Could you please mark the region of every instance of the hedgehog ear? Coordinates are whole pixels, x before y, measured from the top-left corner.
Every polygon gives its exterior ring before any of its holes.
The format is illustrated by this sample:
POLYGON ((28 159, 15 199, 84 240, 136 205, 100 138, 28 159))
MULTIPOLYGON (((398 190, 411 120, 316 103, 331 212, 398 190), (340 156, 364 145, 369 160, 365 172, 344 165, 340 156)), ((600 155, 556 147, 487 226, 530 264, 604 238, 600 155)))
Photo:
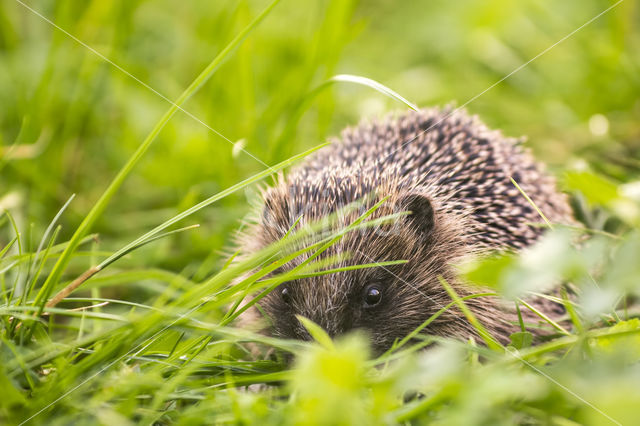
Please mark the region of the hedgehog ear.
POLYGON ((413 193, 405 196, 401 200, 401 205, 404 210, 410 212, 406 219, 422 234, 427 234, 431 232, 435 224, 435 213, 431 202, 429 198, 422 194, 417 194, 413 193))

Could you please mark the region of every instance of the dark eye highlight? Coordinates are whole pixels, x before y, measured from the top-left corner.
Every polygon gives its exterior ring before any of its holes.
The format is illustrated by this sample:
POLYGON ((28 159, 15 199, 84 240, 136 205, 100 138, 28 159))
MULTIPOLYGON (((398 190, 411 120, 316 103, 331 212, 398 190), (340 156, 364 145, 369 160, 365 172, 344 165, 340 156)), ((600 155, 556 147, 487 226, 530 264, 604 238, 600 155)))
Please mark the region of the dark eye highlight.
POLYGON ((375 306, 379 304, 382 298, 382 293, 381 288, 377 285, 370 285, 365 289, 364 299, 365 307, 371 307, 375 306))
POLYGON ((283 300, 286 304, 291 304, 292 298, 291 300, 291 295, 289 289, 286 287, 284 287, 281 291, 281 296, 283 300))

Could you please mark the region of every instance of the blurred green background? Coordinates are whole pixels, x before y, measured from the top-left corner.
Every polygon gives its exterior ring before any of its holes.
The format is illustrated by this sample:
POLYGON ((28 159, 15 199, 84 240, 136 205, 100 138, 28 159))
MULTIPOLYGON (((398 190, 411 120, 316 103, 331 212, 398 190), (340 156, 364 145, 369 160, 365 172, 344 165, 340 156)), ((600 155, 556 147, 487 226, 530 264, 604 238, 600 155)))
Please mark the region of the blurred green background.
POLYGON ((640 7, 635 0, 403 1, 281 1, 184 107, 193 117, 177 112, 91 229, 100 239, 74 250, 61 279, 50 271, 62 248, 34 255, 47 225, 73 193, 78 194, 59 221, 64 227, 55 244, 67 241, 123 166, 169 108, 187 86, 269 3, 265 0, 172 1, 2 0, 0 9, 0 285, 5 300, 0 317, 0 423, 35 418, 33 424, 127 424, 128 420, 149 424, 273 423, 337 420, 361 424, 440 421, 444 424, 602 424, 607 419, 631 425, 637 417, 640 340, 637 314, 640 230, 640 7), (233 295, 229 276, 216 274, 232 249, 233 234, 255 200, 257 186, 233 194, 188 218, 181 226, 200 222, 201 228, 169 236, 132 252, 72 295, 55 315, 34 322, 29 309, 43 305, 47 297, 29 300, 47 276, 54 291, 145 232, 208 197, 338 134, 343 127, 406 109, 405 105, 363 85, 325 82, 341 73, 374 79, 422 107, 460 104, 509 136, 527 138, 527 144, 571 194, 578 216, 596 236, 573 249, 570 235, 557 231, 524 256, 489 259, 466 277, 506 294, 544 280, 573 282, 580 288, 570 330, 547 344, 528 348, 522 332, 507 351, 492 352, 472 341, 463 346, 453 342, 414 355, 409 348, 394 365, 367 359, 367 341, 353 336, 331 348, 252 336, 251 340, 301 356, 293 371, 277 359, 258 359, 244 351, 245 335, 223 330, 230 299, 208 297, 223 286, 233 295), (283 386, 242 393, 242 384, 287 383, 283 386), (530 360, 521 365, 514 349, 530 360), (68 308, 83 305, 82 313, 68 308))
MULTIPOLYGON (((311 92, 335 74, 353 74, 377 80, 422 107, 447 104, 462 105, 614 3, 606 0, 520 1, 316 1, 283 1, 184 108, 230 140, 237 142, 260 161, 245 154, 189 116, 179 112, 165 128, 97 224, 101 249, 113 250, 185 208, 265 168, 321 142, 349 125, 407 107, 366 87, 345 83, 333 84, 314 97, 311 92)), ((157 95, 13 0, 0 2, 0 207, 11 212, 34 245, 55 213, 74 192, 78 195, 63 218, 60 241, 67 240, 110 181, 170 105, 157 95)), ((640 162, 640 8, 637 1, 625 1, 467 105, 467 109, 510 136, 528 136, 528 146, 560 176, 567 170, 587 167, 619 183, 637 178, 640 162)), ((169 99, 175 99, 221 49, 267 5, 267 1, 54 1, 30 0, 28 5, 169 99)), ((134 253, 135 263, 191 272, 204 265, 215 266, 249 208, 250 193, 227 198, 188 220, 203 225, 200 229, 158 242, 134 253)), ((10 228, 3 226, 0 247, 8 242, 10 228)), ((78 273, 86 268, 86 260, 74 260, 78 273)))

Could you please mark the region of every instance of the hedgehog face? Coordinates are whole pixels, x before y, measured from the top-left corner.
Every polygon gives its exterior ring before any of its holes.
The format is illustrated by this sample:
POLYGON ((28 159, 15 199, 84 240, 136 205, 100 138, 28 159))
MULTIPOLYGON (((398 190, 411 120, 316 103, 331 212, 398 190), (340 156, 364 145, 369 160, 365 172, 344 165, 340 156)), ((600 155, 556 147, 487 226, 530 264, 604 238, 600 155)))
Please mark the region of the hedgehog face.
MULTIPOLYGON (((329 249, 326 255, 331 256, 341 253, 350 253, 350 259, 334 266, 365 264, 394 260, 407 260, 406 264, 373 267, 301 279, 284 283, 259 302, 273 323, 273 335, 307 340, 311 337, 295 316, 302 315, 317 323, 333 337, 355 329, 364 330, 370 337, 374 352, 380 353, 389 348, 395 340, 402 339, 450 301, 437 276, 442 276, 449 281, 455 280, 448 262, 454 259, 461 245, 454 233, 446 233, 446 220, 436 213, 428 197, 420 194, 409 193, 400 197, 395 203, 398 211, 412 212, 382 233, 379 229, 367 229, 347 234, 340 242, 329 249)), ((434 321, 428 333, 450 335, 455 322, 460 320, 446 315, 434 321), (447 333, 437 330, 443 325, 448 327, 447 333)), ((291 269, 304 260, 297 259, 283 268, 291 269)))

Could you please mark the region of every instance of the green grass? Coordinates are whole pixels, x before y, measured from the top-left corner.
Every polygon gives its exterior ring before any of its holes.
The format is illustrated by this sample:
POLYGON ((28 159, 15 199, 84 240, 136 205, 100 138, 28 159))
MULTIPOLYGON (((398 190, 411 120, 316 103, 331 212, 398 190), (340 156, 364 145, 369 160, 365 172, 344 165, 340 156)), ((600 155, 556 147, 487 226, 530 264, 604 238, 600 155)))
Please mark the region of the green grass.
MULTIPOLYGON (((97 424, 326 423, 361 424, 428 423, 451 424, 634 424, 640 402, 640 311, 640 189, 640 7, 626 0, 484 94, 474 97, 616 2, 602 0, 449 2, 327 1, 119 1, 31 1, 26 4, 98 52, 99 56, 13 0, 0 4, 0 424, 97 424), (247 293, 262 294, 293 278, 339 271, 318 255, 348 231, 380 222, 364 216, 345 230, 319 224, 308 234, 293 234, 268 249, 234 260, 233 233, 256 201, 259 187, 350 124, 391 111, 451 103, 462 105, 473 99, 466 108, 510 136, 528 135, 527 146, 546 163, 568 193, 584 230, 557 225, 538 245, 520 255, 497 256, 463 267, 466 278, 510 299, 522 310, 531 309, 523 298, 560 279, 574 283, 577 297, 563 297, 571 326, 547 321, 557 336, 534 347, 525 323, 506 348, 491 341, 470 311, 468 317, 488 342, 459 342, 415 333, 376 359, 369 352, 366 337, 357 333, 332 342, 314 323, 303 322, 318 343, 279 340, 236 327, 233 320, 244 308, 239 302, 247 293), (310 260, 287 274, 269 276, 282 262, 306 252, 310 260), (60 302, 45 304, 64 288, 73 290, 60 302)), ((456 305, 465 313, 464 301, 442 280, 453 301, 436 315, 456 305)))

